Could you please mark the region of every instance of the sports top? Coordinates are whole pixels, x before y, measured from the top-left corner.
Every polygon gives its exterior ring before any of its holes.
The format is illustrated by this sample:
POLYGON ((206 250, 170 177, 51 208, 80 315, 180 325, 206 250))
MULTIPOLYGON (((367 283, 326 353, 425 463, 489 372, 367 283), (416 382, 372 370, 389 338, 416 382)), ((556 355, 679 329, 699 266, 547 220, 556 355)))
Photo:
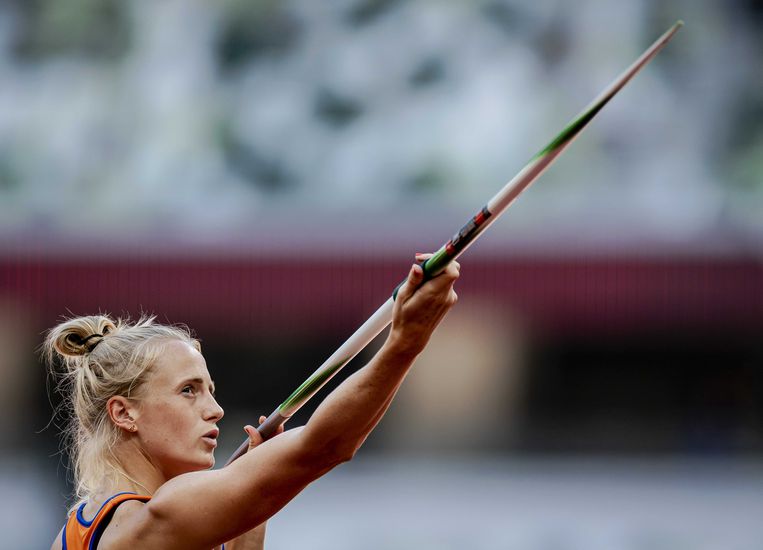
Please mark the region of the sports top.
MULTIPOLYGON (((105 501, 92 520, 88 521, 84 518, 83 513, 86 503, 84 502, 78 507, 77 511, 69 516, 62 532, 62 550, 95 550, 102 535, 118 506, 126 501, 135 500, 146 502, 150 500, 151 496, 137 494, 129 492, 122 492, 112 496, 105 501)), ((224 543, 220 550, 225 550, 224 543)))
POLYGON ((122 492, 114 495, 106 500, 96 514, 94 518, 88 521, 84 517, 83 513, 86 503, 84 502, 69 517, 62 532, 62 544, 63 550, 95 550, 104 531, 118 506, 127 500, 138 500, 142 502, 148 502, 152 497, 128 492, 122 492))

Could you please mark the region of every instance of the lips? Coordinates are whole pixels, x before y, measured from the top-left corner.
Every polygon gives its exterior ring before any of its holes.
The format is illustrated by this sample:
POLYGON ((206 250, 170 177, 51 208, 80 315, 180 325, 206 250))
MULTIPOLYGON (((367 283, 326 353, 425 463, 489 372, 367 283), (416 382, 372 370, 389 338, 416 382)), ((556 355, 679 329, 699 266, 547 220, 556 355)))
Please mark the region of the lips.
POLYGON ((219 434, 219 428, 214 428, 202 436, 203 440, 214 447, 218 446, 217 445, 217 438, 219 434))

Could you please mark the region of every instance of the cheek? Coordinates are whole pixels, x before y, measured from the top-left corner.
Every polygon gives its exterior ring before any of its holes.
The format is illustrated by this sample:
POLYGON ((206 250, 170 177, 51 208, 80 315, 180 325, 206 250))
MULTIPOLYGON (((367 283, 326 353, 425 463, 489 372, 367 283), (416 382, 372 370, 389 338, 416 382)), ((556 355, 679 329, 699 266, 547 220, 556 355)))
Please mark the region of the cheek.
POLYGON ((193 420, 190 414, 190 408, 182 403, 174 400, 153 403, 144 410, 142 426, 144 434, 144 442, 152 445, 159 445, 178 442, 183 440, 183 436, 188 433, 193 420))

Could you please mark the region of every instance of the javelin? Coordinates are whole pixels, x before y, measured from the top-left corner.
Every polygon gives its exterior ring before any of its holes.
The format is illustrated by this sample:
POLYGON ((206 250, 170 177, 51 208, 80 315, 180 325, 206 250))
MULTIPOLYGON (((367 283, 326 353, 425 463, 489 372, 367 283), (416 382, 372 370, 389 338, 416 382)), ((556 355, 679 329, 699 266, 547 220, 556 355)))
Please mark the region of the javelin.
MULTIPOLYGON (((493 223, 519 195, 541 175, 578 135, 610 99, 618 92, 668 43, 684 22, 679 20, 647 49, 642 55, 576 117, 511 180, 465 225, 431 257, 422 264, 425 280, 430 279, 442 272, 449 263, 461 255, 489 225, 493 223)), ((339 348, 306 380, 257 428, 263 439, 268 439, 326 383, 375 338, 392 320, 393 305, 397 292, 396 288, 392 296, 339 348)), ((244 454, 247 450, 249 441, 245 440, 228 460, 226 466, 244 454)))

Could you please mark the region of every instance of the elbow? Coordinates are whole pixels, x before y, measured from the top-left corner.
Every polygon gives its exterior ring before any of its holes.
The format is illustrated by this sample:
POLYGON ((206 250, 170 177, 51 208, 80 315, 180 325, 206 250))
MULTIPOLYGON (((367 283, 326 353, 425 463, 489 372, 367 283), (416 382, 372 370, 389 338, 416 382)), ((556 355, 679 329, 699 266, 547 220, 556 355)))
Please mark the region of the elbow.
POLYGON ((347 433, 335 434, 326 438, 325 433, 320 435, 309 429, 309 424, 299 433, 300 443, 299 447, 303 462, 319 468, 323 472, 329 471, 340 464, 351 461, 365 441, 368 434, 350 437, 347 433))
POLYGON ((369 434, 365 434, 361 439, 352 442, 348 442, 344 445, 342 449, 339 449, 338 460, 339 458, 340 463, 348 462, 354 458, 356 454, 360 449, 365 442, 369 434))
POLYGON ((306 453, 307 460, 312 464, 319 467, 322 472, 326 472, 341 464, 352 460, 360 447, 361 443, 352 443, 344 441, 335 441, 326 441, 316 445, 310 445, 306 453))
POLYGON ((351 461, 355 456, 361 445, 359 444, 347 449, 340 453, 337 458, 338 460, 338 464, 345 463, 351 461))
POLYGON ((331 469, 341 464, 352 460, 360 447, 360 445, 352 445, 342 444, 340 445, 330 445, 325 448, 322 454, 330 470, 331 469))

